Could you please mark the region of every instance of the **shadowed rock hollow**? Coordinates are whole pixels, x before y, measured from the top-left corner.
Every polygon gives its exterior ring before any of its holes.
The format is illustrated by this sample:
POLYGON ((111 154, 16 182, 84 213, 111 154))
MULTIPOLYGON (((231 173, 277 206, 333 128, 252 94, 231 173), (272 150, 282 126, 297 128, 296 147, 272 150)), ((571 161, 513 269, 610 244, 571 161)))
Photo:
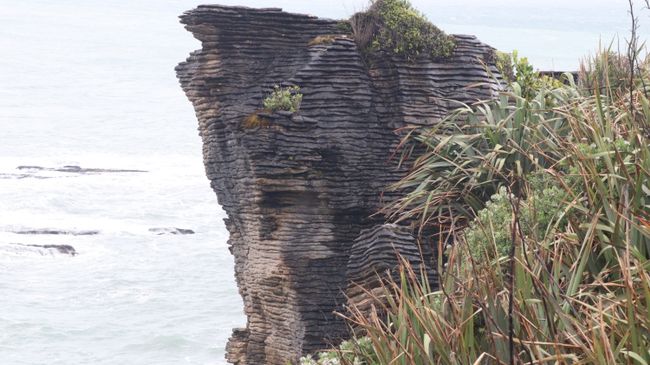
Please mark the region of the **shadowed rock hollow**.
POLYGON ((383 200, 392 198, 381 191, 404 175, 391 157, 400 136, 394 130, 413 124, 434 124, 454 106, 449 100, 468 102, 493 96, 498 87, 485 69, 484 62, 496 73, 491 61, 492 49, 471 36, 455 35, 457 45, 452 58, 436 62, 424 58, 411 62, 374 54, 364 60, 352 37, 342 35, 336 21, 283 12, 279 9, 260 9, 203 5, 180 16, 183 24, 203 45, 176 68, 181 85, 196 110, 207 176, 227 215, 226 226, 230 233, 229 245, 235 260, 235 275, 248 320, 246 328, 235 330, 227 347, 227 359, 234 364, 284 364, 348 335, 345 323, 332 312, 344 310, 346 289, 352 300, 362 300, 351 281, 373 282, 373 271, 395 266, 395 250, 411 257, 418 244, 405 227, 386 225, 381 217, 373 216, 383 200), (304 96, 299 114, 271 113, 262 127, 244 128, 242 121, 261 108, 263 100, 274 85, 299 85, 304 96), (336 35, 332 42, 310 42, 317 36, 336 35), (480 82, 483 86, 467 88, 480 82))

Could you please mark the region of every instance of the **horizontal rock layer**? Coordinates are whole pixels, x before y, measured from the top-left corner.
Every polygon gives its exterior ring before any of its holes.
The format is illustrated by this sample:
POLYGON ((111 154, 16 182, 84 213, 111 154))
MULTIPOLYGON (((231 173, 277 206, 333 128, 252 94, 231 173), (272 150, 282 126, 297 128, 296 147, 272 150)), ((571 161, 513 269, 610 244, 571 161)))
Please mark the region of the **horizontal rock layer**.
POLYGON ((195 108, 202 140, 206 173, 228 217, 226 226, 230 233, 229 244, 235 259, 235 275, 248 320, 246 328, 236 329, 228 345, 228 359, 231 363, 284 365, 305 353, 320 349, 346 336, 346 324, 333 313, 343 311, 354 277, 364 281, 372 268, 395 266, 395 244, 401 247, 397 252, 414 253, 418 242, 402 227, 385 228, 383 219, 373 215, 390 195, 381 192, 404 174, 392 157, 400 136, 394 130, 413 124, 430 126, 456 106, 450 99, 467 103, 493 96, 497 87, 483 64, 490 64, 492 49, 470 36, 456 36, 457 46, 453 57, 441 63, 425 59, 409 62, 379 55, 364 59, 350 36, 340 34, 336 21, 283 12, 279 9, 258 9, 218 6, 200 6, 181 15, 181 20, 202 44, 202 49, 194 52, 176 70, 183 89, 195 108), (262 107, 262 100, 275 85, 298 85, 304 96, 299 114, 279 113, 265 116, 262 128, 244 128, 242 121, 262 107), (332 42, 308 45, 318 35, 336 35, 332 42), (352 247, 356 255, 364 256, 362 264, 351 258, 352 247))
POLYGON ((384 279, 389 277, 399 283, 400 278, 398 269, 400 262, 407 261, 415 274, 427 273, 428 283, 437 283, 437 274, 431 269, 433 257, 431 247, 425 244, 420 244, 413 236, 409 228, 392 224, 385 224, 362 230, 350 248, 347 270, 348 286, 346 290, 347 304, 364 313, 370 312, 372 306, 377 300, 381 301, 389 286, 381 284, 384 279))

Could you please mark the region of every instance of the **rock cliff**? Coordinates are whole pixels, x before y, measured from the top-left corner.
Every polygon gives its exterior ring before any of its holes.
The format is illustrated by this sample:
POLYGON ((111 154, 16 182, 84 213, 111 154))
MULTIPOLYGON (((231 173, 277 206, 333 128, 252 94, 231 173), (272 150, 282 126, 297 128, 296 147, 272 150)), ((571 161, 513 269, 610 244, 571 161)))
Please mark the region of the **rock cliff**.
POLYGON ((383 200, 391 197, 381 192, 404 174, 391 158, 400 136, 394 131, 410 124, 434 124, 456 105, 450 100, 469 102, 493 96, 497 87, 483 65, 491 64, 492 49, 471 36, 455 35, 457 45, 453 57, 441 63, 425 59, 409 62, 381 55, 363 57, 351 36, 342 35, 336 21, 269 9, 217 6, 201 6, 182 15, 181 21, 203 45, 176 68, 179 80, 197 115, 207 175, 228 217, 229 245, 235 260, 235 274, 248 322, 246 328, 235 329, 226 350, 230 363, 284 365, 302 354, 322 348, 346 335, 346 324, 332 312, 344 310, 347 292, 351 300, 362 300, 351 282, 371 283, 375 271, 396 265, 395 250, 417 260, 417 241, 405 227, 389 225, 375 215, 383 200), (262 107, 262 100, 275 85, 299 85, 304 96, 300 113, 264 114, 261 127, 245 127, 242 121, 262 107), (331 36, 329 42, 311 42, 316 36, 331 36))

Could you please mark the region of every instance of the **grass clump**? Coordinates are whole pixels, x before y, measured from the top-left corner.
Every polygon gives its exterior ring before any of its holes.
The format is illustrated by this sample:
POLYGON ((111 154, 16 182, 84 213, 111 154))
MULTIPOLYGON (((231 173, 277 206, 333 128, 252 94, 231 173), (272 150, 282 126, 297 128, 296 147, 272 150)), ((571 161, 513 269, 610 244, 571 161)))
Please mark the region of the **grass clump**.
POLYGON ((323 45, 323 44, 327 45, 332 44, 335 40, 337 36, 335 35, 321 35, 314 38, 308 42, 308 46, 323 45))
POLYGON ((360 48, 369 52, 382 52, 412 60, 422 55, 438 60, 450 57, 455 49, 455 41, 453 37, 446 34, 428 21, 424 15, 412 7, 408 0, 375 0, 366 12, 357 13, 352 17, 351 22, 354 36, 360 48))
POLYGON ((300 92, 300 88, 297 86, 281 87, 276 85, 273 90, 263 101, 263 108, 272 112, 279 111, 288 111, 294 113, 299 110, 303 95, 300 92))
POLYGON ((262 127, 266 127, 270 126, 270 121, 266 118, 259 114, 265 111, 259 110, 249 115, 244 119, 242 123, 242 127, 246 129, 250 129, 262 127))

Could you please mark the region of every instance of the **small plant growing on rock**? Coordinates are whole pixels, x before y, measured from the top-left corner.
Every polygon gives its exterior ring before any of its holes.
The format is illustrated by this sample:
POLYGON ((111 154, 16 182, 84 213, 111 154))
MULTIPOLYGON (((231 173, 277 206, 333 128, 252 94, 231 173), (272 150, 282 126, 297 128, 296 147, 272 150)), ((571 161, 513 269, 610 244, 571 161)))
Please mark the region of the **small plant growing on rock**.
POLYGON ((260 114, 264 110, 259 110, 249 115, 243 120, 242 127, 246 129, 249 129, 261 127, 267 127, 270 125, 270 121, 266 118, 260 114))
POLYGON ((327 44, 327 45, 331 44, 335 41, 336 37, 335 35, 323 35, 313 38, 308 44, 308 46, 322 45, 327 44))
POLYGON ((298 86, 282 87, 276 85, 270 95, 265 98, 263 102, 264 109, 274 112, 275 111, 288 111, 294 113, 299 110, 303 95, 300 93, 300 89, 298 86))
POLYGON ((455 38, 446 34, 427 20, 424 15, 412 7, 408 0, 375 0, 367 11, 355 14, 351 19, 351 23, 356 40, 360 48, 370 52, 376 52, 381 51, 413 60, 421 55, 427 55, 434 59, 443 59, 451 56, 455 48, 455 38))

